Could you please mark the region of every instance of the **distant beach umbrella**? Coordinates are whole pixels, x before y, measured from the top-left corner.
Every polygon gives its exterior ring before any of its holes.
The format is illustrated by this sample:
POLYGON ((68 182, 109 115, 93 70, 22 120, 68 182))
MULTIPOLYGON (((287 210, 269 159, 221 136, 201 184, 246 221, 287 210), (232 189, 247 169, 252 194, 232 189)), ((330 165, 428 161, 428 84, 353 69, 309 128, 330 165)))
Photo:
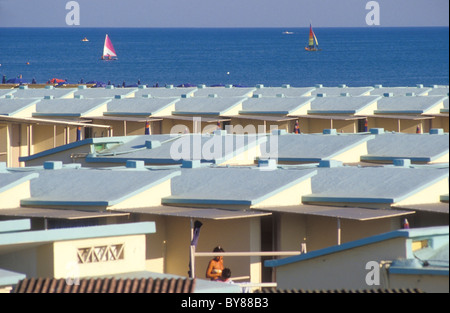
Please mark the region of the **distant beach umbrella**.
POLYGON ((150 128, 149 123, 150 122, 146 121, 145 128, 145 135, 150 135, 150 128))
POLYGON ((76 141, 78 141, 82 140, 81 127, 82 126, 78 126, 77 129, 77 136, 76 141))

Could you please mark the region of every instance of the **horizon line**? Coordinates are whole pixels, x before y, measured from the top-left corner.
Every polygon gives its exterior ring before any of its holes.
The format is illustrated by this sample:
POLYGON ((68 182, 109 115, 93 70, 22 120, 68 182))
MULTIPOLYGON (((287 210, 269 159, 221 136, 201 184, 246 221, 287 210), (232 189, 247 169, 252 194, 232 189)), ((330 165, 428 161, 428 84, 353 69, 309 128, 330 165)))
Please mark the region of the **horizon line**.
MULTIPOLYGON (((298 29, 309 28, 309 26, 84 26, 86 27, 80 26, 0 26, 0 28, 33 28, 40 29, 44 28, 49 29, 47 28, 81 29, 97 29, 112 28, 119 29, 123 28, 136 29, 298 29)), ((315 26, 314 29, 323 28, 364 28, 368 29, 373 28, 375 29, 380 28, 449 28, 449 25, 408 26, 369 26, 315 26)))

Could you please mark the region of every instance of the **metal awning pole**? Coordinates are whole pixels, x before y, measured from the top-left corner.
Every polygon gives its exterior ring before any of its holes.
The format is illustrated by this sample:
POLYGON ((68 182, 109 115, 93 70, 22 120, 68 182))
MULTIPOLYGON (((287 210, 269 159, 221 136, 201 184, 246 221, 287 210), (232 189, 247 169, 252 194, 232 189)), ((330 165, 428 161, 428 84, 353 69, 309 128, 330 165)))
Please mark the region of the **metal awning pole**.
POLYGON ((190 260, 191 267, 190 272, 190 278, 192 278, 192 280, 195 276, 195 245, 192 245, 193 238, 194 234, 194 222, 192 218, 190 218, 190 260))
POLYGON ((340 218, 337 218, 337 244, 340 245, 341 243, 341 222, 340 218))

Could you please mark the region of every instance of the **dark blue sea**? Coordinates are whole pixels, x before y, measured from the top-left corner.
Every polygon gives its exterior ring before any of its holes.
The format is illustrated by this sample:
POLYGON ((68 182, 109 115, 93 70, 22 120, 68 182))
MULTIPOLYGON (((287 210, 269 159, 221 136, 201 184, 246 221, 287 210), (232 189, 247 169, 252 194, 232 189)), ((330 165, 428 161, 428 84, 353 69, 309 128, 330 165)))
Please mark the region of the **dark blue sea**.
POLYGON ((22 75, 23 79, 31 82, 33 78, 39 83, 44 83, 52 78, 67 79, 69 83, 100 81, 107 83, 132 85, 139 81, 143 84, 156 85, 204 84, 209 85, 233 84, 243 86, 254 86, 259 83, 268 86, 279 86, 286 84, 299 87, 320 84, 331 86, 346 84, 350 86, 371 86, 378 83, 387 86, 413 86, 417 84, 434 85, 449 85, 449 28, 367 28, 316 28, 315 32, 322 51, 308 52, 303 49, 308 43, 309 28, 289 29, 147 29, 113 28, 109 29, 93 28, 0 28, 0 74, 8 79, 22 75), (109 34, 118 56, 118 61, 100 61, 105 35, 109 34), (81 42, 85 36, 90 42, 81 42), (287 35, 283 31, 289 31, 294 33, 287 35))

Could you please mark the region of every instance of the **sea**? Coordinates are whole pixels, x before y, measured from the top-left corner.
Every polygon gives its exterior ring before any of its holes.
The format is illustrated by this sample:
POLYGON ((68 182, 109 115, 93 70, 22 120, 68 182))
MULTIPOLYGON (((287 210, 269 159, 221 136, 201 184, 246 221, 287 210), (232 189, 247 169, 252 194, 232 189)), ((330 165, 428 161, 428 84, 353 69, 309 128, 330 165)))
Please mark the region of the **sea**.
POLYGON ((372 86, 379 83, 384 86, 449 85, 449 27, 393 28, 365 27, 361 28, 318 28, 314 29, 321 51, 309 52, 304 49, 308 42, 309 28, 247 28, 86 28, 0 28, 0 75, 8 80, 20 76, 24 81, 42 83, 54 78, 63 79, 70 83, 100 82, 123 86, 132 86, 139 83, 154 86, 174 85, 181 86, 204 84, 208 86, 232 85, 246 87, 261 84, 274 87, 288 84, 294 87, 307 87, 319 84, 326 86, 372 86), (101 57, 106 33, 110 37, 119 58, 115 61, 102 61, 101 57), (86 37, 89 41, 81 41, 86 37))

